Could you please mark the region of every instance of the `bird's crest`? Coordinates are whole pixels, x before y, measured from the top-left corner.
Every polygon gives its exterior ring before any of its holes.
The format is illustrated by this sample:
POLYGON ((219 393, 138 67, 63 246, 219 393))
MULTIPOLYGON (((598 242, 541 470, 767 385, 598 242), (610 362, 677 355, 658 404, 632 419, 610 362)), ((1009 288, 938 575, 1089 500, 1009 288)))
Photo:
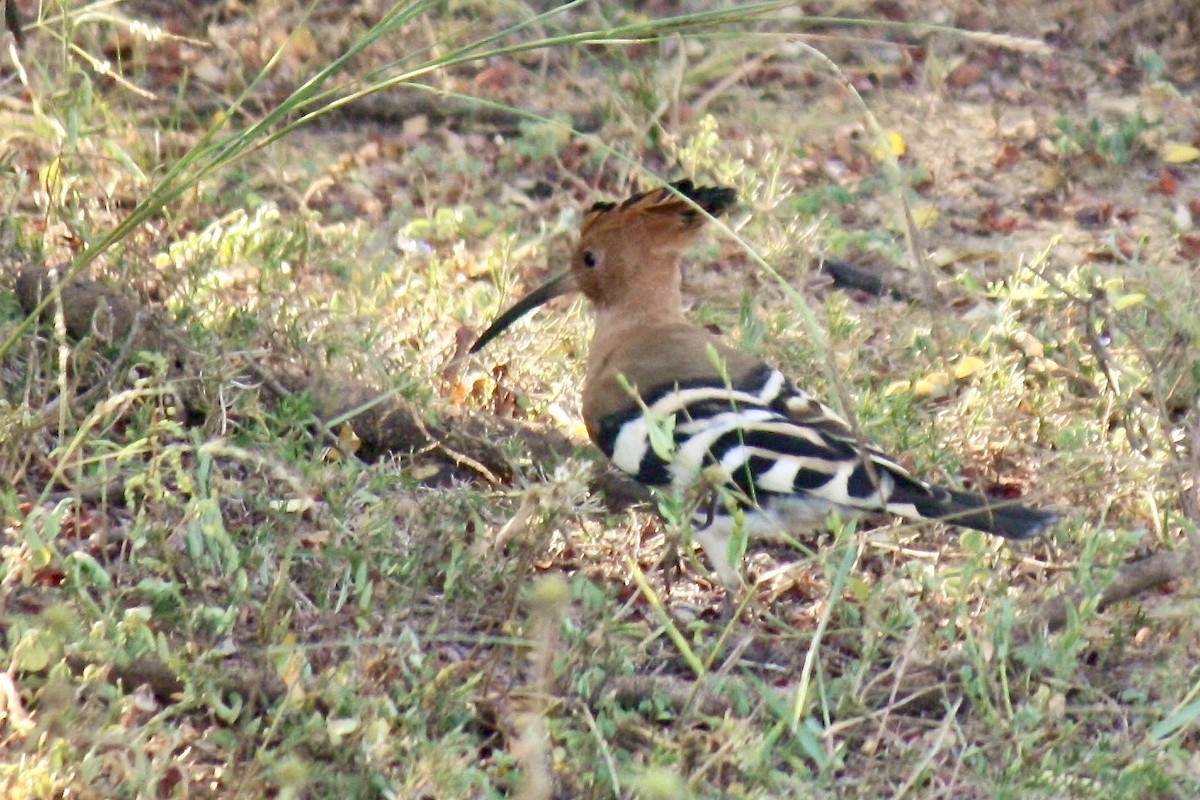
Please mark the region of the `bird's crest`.
POLYGON ((580 231, 581 241, 593 234, 609 227, 627 227, 631 220, 639 218, 658 221, 658 236, 670 233, 671 223, 676 223, 674 232, 680 234, 698 232, 706 218, 697 212, 697 206, 709 215, 717 216, 734 204, 737 195, 732 189, 713 187, 697 187, 688 179, 664 187, 636 193, 620 203, 603 201, 594 203, 585 214, 580 231))
MULTIPOLYGON (((596 201, 584 215, 579 238, 569 267, 520 299, 490 325, 471 347, 471 352, 477 352, 519 318, 556 296, 580 290, 597 304, 621 301, 632 293, 641 295, 642 307, 651 307, 667 293, 678 294, 677 259, 704 228, 705 217, 697 208, 711 216, 719 215, 736 202, 735 190, 718 187, 697 187, 688 179, 664 187, 636 193, 621 203, 596 201)), ((661 307, 664 313, 677 312, 678 298, 661 307)))

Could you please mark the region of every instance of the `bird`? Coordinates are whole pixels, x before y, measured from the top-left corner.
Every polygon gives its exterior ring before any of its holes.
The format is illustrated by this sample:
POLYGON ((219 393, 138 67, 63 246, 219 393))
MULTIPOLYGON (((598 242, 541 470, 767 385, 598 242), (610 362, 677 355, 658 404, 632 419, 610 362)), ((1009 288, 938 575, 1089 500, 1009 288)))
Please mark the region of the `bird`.
POLYGON ((693 537, 728 590, 740 584, 734 535, 765 539, 820 527, 834 511, 845 517, 881 513, 913 521, 936 520, 1014 540, 1033 538, 1057 520, 1053 512, 923 481, 878 447, 865 441, 840 414, 823 404, 769 363, 724 343, 717 335, 685 318, 681 290, 681 259, 701 238, 709 222, 738 203, 734 189, 702 186, 684 180, 634 194, 621 202, 596 202, 584 214, 568 268, 519 299, 479 336, 469 351, 478 352, 524 315, 556 296, 581 292, 594 306, 594 332, 587 351, 581 411, 590 439, 616 467, 644 485, 683 494, 698 486, 708 502, 697 502, 691 514, 693 537))

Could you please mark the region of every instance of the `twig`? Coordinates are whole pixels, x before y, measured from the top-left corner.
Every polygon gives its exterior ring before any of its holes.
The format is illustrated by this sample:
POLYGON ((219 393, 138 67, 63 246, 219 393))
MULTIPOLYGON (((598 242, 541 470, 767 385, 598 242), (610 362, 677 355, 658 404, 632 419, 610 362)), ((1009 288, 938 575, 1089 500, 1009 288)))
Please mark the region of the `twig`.
MULTIPOLYGON (((1121 565, 1111 583, 1098 597, 1096 610, 1100 611, 1117 602, 1131 598, 1157 586, 1195 574, 1200 565, 1200 553, 1195 540, 1191 540, 1177 551, 1161 551, 1146 558, 1121 565)), ((1040 603, 1029 610, 1024 621, 1013 633, 1014 643, 1020 643, 1030 640, 1041 630, 1056 632, 1068 622, 1070 609, 1076 607, 1088 597, 1084 590, 1073 590, 1040 603)))
POLYGON ((722 94, 735 84, 756 72, 774 56, 777 48, 773 48, 772 50, 750 59, 731 71, 698 97, 691 105, 692 115, 698 118, 703 115, 709 105, 722 94))

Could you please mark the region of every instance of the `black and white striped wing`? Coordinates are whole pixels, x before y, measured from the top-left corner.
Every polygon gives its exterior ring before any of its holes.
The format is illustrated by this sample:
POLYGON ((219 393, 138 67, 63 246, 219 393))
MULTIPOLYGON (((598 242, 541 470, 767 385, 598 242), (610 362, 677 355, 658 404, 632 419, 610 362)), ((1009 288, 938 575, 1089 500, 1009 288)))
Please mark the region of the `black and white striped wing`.
POLYGON ((598 443, 614 464, 643 483, 654 485, 690 485, 710 466, 726 481, 737 486, 753 505, 767 505, 774 497, 809 498, 822 504, 860 510, 884 510, 897 480, 916 483, 902 467, 872 448, 863 452, 846 421, 793 385, 780 371, 765 365, 735 386, 705 381, 663 385, 643 394, 643 406, 633 405, 601 421, 598 443), (651 427, 657 425, 673 431, 674 451, 667 460, 651 446, 651 427))
POLYGON ((765 365, 736 385, 699 381, 665 384, 645 394, 643 402, 602 419, 597 443, 618 467, 644 484, 683 487, 694 484, 703 472, 713 467, 721 479, 740 490, 745 508, 765 511, 775 519, 809 523, 836 508, 852 512, 885 511, 912 520, 937 519, 1017 540, 1037 535, 1058 518, 1051 512, 925 483, 873 446, 862 446, 845 420, 788 381, 780 372, 765 365), (672 432, 673 451, 665 454, 651 447, 651 428, 656 425, 672 432))

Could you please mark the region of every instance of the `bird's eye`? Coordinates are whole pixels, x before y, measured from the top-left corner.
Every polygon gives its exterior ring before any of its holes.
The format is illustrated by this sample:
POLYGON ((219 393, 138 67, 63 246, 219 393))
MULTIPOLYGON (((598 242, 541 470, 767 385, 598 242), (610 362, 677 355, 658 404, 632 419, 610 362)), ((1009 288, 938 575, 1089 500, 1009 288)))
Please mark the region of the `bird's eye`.
POLYGON ((584 250, 582 257, 582 261, 584 266, 589 269, 595 268, 598 263, 598 259, 595 253, 590 250, 584 250))

